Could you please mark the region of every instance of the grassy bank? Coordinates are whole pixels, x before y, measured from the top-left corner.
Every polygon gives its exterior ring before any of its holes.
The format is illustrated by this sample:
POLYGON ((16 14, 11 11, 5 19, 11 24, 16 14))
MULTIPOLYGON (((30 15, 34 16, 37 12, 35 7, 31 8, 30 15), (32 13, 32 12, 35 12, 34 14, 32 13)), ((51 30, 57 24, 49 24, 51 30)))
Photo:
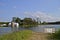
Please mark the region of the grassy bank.
POLYGON ((0 36, 0 40, 25 40, 29 38, 32 34, 32 31, 28 30, 24 30, 22 31, 16 32, 9 34, 5 34, 7 35, 0 36))
POLYGON ((60 28, 59 30, 49 36, 49 39, 52 40, 50 39, 55 40, 60 40, 60 28))

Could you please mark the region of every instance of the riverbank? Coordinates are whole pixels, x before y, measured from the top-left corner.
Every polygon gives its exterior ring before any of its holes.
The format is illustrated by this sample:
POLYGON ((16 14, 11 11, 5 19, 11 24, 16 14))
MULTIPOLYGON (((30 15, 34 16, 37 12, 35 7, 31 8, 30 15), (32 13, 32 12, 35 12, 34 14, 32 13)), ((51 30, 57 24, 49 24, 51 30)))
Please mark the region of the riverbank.
POLYGON ((47 34, 39 32, 34 32, 30 30, 24 30, 22 31, 16 32, 9 34, 5 34, 7 35, 0 36, 0 40, 47 40, 46 36, 47 38, 47 34))
POLYGON ((38 32, 32 32, 32 36, 27 39, 30 40, 48 40, 47 37, 48 35, 44 33, 38 32))
POLYGON ((21 30, 23 31, 14 32, 10 34, 7 34, 0 36, 0 40, 25 40, 31 36, 32 35, 32 31, 30 30, 21 30))

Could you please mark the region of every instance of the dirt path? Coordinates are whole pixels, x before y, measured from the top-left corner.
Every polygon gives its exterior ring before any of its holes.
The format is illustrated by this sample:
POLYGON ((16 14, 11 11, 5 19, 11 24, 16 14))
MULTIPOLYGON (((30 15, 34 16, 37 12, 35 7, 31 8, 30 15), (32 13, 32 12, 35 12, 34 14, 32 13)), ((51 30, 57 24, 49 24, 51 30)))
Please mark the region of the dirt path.
POLYGON ((47 40, 46 35, 47 37, 47 35, 43 33, 39 33, 33 32, 32 35, 28 40, 47 40))

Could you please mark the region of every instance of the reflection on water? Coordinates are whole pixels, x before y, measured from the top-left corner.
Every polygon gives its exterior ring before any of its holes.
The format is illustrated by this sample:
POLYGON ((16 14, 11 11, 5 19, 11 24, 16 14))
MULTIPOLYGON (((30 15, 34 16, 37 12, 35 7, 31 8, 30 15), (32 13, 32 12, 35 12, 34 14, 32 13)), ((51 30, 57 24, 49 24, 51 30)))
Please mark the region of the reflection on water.
POLYGON ((0 34, 2 34, 11 33, 12 31, 11 32, 11 27, 0 27, 0 34))
POLYGON ((39 25, 35 27, 25 28, 20 27, 18 28, 14 27, 16 28, 6 27, 0 27, 0 34, 12 33, 12 32, 16 31, 27 30, 25 29, 31 30, 37 32, 43 32, 44 28, 48 27, 52 27, 57 29, 56 30, 60 29, 60 25, 39 25))

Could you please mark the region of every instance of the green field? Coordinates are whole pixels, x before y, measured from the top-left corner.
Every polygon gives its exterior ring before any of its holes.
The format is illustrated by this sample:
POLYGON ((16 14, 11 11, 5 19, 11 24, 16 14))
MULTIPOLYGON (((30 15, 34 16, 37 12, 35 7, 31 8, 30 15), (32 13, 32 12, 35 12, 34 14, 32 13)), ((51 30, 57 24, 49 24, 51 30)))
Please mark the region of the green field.
POLYGON ((24 31, 13 32, 13 33, 0 36, 0 40, 26 40, 32 35, 32 31, 30 30, 22 30, 24 31))

